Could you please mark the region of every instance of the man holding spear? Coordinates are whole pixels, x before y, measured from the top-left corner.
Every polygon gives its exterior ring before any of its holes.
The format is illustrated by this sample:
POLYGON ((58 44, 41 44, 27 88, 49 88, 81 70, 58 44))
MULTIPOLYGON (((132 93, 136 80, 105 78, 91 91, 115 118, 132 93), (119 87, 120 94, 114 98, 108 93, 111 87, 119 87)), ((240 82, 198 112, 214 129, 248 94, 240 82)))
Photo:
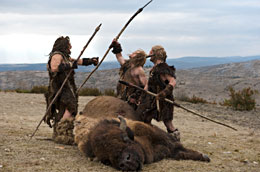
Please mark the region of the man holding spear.
POLYGON ((144 89, 157 94, 158 96, 154 97, 143 92, 141 100, 141 104, 138 106, 137 111, 141 116, 144 122, 150 124, 152 119, 156 119, 158 121, 163 121, 166 127, 168 132, 173 134, 179 141, 180 135, 178 130, 174 126, 172 122, 173 118, 173 104, 164 101, 164 98, 169 98, 167 99, 173 100, 173 88, 175 87, 176 83, 175 69, 174 66, 169 66, 166 62, 167 55, 165 50, 161 45, 157 45, 152 47, 150 51, 149 56, 151 57, 150 61, 154 63, 154 65, 150 72, 148 83, 144 89))
POLYGON ((61 36, 55 42, 53 46, 52 50, 49 55, 49 60, 47 65, 47 69, 49 73, 49 82, 48 91, 45 95, 48 108, 51 103, 51 108, 47 113, 44 120, 51 128, 52 126, 54 131, 53 136, 53 140, 58 143, 71 144, 74 142, 73 133, 73 120, 77 113, 78 103, 78 95, 76 91, 76 86, 74 78, 74 70, 79 65, 87 66, 92 64, 97 65, 98 63, 98 57, 90 58, 84 58, 76 60, 70 57, 72 47, 68 36, 65 37, 61 36), (56 101, 52 105, 51 102, 61 86, 67 75, 69 75, 68 79, 63 88, 56 101))
MULTIPOLYGON (((48 123, 51 128, 53 126, 50 124, 50 120, 57 121, 56 124, 63 116, 66 110, 66 107, 64 111, 64 108, 60 110, 57 113, 55 105, 53 108, 53 103, 55 103, 56 99, 59 95, 65 84, 70 76, 70 74, 74 73, 73 69, 76 68, 77 64, 82 64, 85 62, 80 62, 80 58, 86 48, 99 29, 101 25, 101 23, 96 29, 94 33, 91 37, 87 44, 84 47, 76 62, 72 62, 72 60, 71 59, 69 64, 65 65, 64 69, 70 68, 68 73, 60 87, 61 88, 55 87, 55 91, 58 90, 57 93, 53 94, 56 96, 50 98, 54 89, 51 89, 51 84, 53 83, 51 78, 52 74, 52 72, 50 69, 50 86, 49 91, 46 95, 47 107, 46 113, 45 114, 30 137, 31 140, 33 136, 34 136, 41 124, 43 120, 44 121, 48 123), (56 115, 59 117, 52 117, 56 115), (51 109, 51 113, 49 112, 51 109), (64 113, 59 113, 62 112, 64 113)), ((79 91, 88 80, 91 76, 98 68, 102 63, 112 47, 110 45, 109 47, 102 58, 99 63, 95 59, 90 59, 94 61, 94 65, 96 65, 95 69, 93 70, 79 87, 74 94, 76 98, 75 98, 77 101, 77 94, 79 91)), ((144 8, 152 2, 152 0, 150 0, 150 1, 143 6, 143 7, 138 9, 134 14, 127 22, 116 37, 115 40, 117 41, 121 35, 127 27, 136 16, 143 11, 144 8)), ((71 45, 67 43, 67 44, 64 45, 63 43, 61 44, 67 48, 65 49, 69 49, 68 59, 70 59, 69 57, 70 53, 71 45)), ((51 69, 51 57, 48 63, 49 68, 51 69)), ((66 116, 73 116, 71 112, 70 114, 64 116, 66 120, 66 116)), ((56 66, 57 69, 59 69, 59 63, 60 65, 59 61, 56 66)), ((51 56, 51 53, 56 51, 52 51, 50 54, 51 56)), ((53 72, 55 76, 55 71, 53 71, 53 72)), ((55 43, 53 47, 54 49, 55 45, 55 43)), ((73 80, 74 82, 74 76, 73 78, 72 76, 73 80)), ((75 91, 71 91, 71 93, 73 92, 75 91)), ((58 131, 56 130, 54 129, 54 131, 58 131)), ((69 38, 68 41, 69 43, 69 38)), ((70 112, 68 109, 67 110, 70 112)), ((55 132, 54 135, 55 137, 55 132)))

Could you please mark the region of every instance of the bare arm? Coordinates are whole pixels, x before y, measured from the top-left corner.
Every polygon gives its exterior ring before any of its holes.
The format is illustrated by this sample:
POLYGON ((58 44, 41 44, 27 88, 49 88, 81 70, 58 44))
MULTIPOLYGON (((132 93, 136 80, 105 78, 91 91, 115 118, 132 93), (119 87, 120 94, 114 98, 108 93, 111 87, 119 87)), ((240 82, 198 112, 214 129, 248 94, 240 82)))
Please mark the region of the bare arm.
POLYGON ((120 64, 121 66, 125 63, 125 59, 123 57, 121 53, 117 53, 116 56, 117 60, 120 64))
MULTIPOLYGON (((134 77, 135 79, 136 77, 136 82, 139 84, 140 84, 145 87, 147 84, 147 79, 144 71, 142 67, 140 66, 138 67, 136 67, 133 71, 132 69, 131 73, 134 77)), ((141 85, 137 85, 139 86, 141 85)))
POLYGON ((60 54, 54 54, 56 55, 52 56, 50 64, 51 65, 50 68, 51 66, 51 71, 54 72, 58 72, 58 67, 61 63, 63 58, 62 57, 60 54))
POLYGON ((144 88, 147 92, 148 90, 148 80, 146 78, 146 85, 145 83, 144 88))
POLYGON ((160 100, 164 100, 163 99, 167 97, 165 96, 172 94, 172 92, 176 84, 176 82, 175 78, 167 74, 161 74, 160 76, 163 82, 164 80, 164 83, 167 79, 169 83, 166 85, 165 89, 161 91, 158 93, 156 98, 160 100))
MULTIPOLYGON (((82 59, 79 59, 77 62, 78 65, 82 65, 83 61, 82 59)), ((70 57, 70 59, 69 57, 70 61, 75 61, 76 59, 70 57)))
POLYGON ((123 58, 122 53, 121 55, 122 49, 120 43, 115 39, 113 39, 112 44, 111 42, 110 48, 113 48, 112 52, 116 55, 117 60, 120 64, 121 66, 125 63, 125 59, 123 58))
POLYGON ((140 67, 141 69, 140 68, 139 79, 140 81, 144 87, 149 84, 148 83, 148 82, 144 71, 142 67, 140 67))
MULTIPOLYGON (((93 64, 96 65, 97 65, 98 61, 98 57, 95 57, 91 58, 83 58, 78 60, 77 63, 79 65, 87 65, 85 66, 90 65, 92 64, 89 64, 89 61, 87 64, 85 64, 83 63, 83 59, 88 59, 88 62, 89 60, 92 61, 93 64)), ((70 61, 74 61, 77 59, 70 58, 70 61)))
MULTIPOLYGON (((82 59, 79 59, 77 62, 78 65, 82 65, 83 61, 82 59)), ((70 57, 70 61, 75 61, 76 59, 70 57)))
POLYGON ((148 81, 144 88, 147 92, 148 90, 148 81))
POLYGON ((172 87, 174 88, 176 84, 176 82, 175 78, 170 75, 166 74, 165 74, 161 75, 162 82, 163 81, 168 80, 170 85, 174 86, 172 87))

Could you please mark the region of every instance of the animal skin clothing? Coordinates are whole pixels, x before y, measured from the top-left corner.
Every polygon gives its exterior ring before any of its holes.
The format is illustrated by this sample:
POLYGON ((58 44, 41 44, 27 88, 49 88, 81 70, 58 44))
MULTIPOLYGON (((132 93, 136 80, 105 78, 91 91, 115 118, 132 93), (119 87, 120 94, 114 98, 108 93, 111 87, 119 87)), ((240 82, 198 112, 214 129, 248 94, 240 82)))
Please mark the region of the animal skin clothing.
MULTIPOLYGON (((173 119, 173 105, 163 100, 159 100, 159 107, 160 112, 158 112, 157 107, 156 98, 153 96, 143 93, 141 97, 141 104, 138 106, 137 111, 141 114, 141 118, 146 122, 147 117, 150 116, 158 121, 168 121, 173 119)), ((166 74, 176 78, 175 74, 175 70, 174 66, 170 66, 169 67, 167 63, 160 63, 152 68, 150 72, 148 83, 148 89, 149 91, 157 94, 158 93, 166 88, 166 86, 170 83, 167 79, 164 83, 161 79, 160 75, 166 74)), ((166 96, 167 99, 174 100, 172 92, 166 96)))

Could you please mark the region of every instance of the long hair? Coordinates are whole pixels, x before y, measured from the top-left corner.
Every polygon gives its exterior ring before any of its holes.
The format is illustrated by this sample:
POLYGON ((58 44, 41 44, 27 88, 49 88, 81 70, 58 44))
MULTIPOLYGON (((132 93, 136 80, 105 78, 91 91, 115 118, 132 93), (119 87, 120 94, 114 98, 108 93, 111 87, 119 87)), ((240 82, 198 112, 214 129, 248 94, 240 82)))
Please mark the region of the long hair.
POLYGON ((130 59, 130 64, 133 64, 136 68, 137 66, 141 66, 143 67, 146 61, 146 54, 143 50, 139 49, 140 50, 136 50, 135 53, 134 51, 135 55, 134 57, 130 59))
POLYGON ((49 55, 56 51, 60 51, 61 52, 65 55, 68 55, 68 57, 71 53, 69 45, 70 47, 70 40, 68 36, 65 37, 61 36, 62 37, 57 38, 53 46, 52 50, 49 54, 49 55))

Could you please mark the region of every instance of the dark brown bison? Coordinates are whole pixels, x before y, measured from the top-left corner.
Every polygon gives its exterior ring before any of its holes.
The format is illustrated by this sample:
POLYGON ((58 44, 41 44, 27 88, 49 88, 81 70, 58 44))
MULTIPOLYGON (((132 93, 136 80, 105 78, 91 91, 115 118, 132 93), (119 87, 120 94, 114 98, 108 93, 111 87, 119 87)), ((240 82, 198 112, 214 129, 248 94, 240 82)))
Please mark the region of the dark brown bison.
POLYGON ((118 98, 110 96, 99 96, 87 103, 85 107, 81 113, 82 114, 89 117, 95 117, 93 118, 102 117, 116 117, 119 115, 123 116, 129 119, 140 121, 141 121, 140 117, 139 116, 131 106, 126 102, 118 98))
POLYGON ((142 122, 129 120, 125 120, 120 115, 120 122, 117 118, 103 119, 94 119, 83 115, 79 115, 76 120, 75 131, 75 140, 79 148, 87 157, 96 158, 103 163, 110 165, 119 170, 128 171, 141 170, 143 164, 147 164, 162 160, 162 159, 169 158, 177 160, 194 160, 210 162, 209 157, 198 152, 184 147, 180 142, 176 141, 174 137, 157 127, 146 124, 142 122), (90 123, 93 126, 89 126, 90 123))

